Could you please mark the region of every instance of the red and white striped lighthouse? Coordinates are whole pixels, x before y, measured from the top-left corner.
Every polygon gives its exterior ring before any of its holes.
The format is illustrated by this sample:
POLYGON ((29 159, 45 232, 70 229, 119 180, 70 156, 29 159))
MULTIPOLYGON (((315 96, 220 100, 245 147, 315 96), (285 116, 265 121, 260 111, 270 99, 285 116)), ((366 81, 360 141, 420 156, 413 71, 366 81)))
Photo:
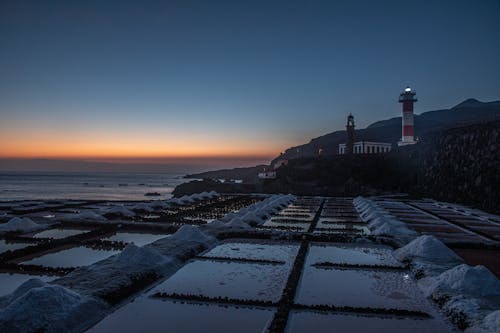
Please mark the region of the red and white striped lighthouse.
POLYGON ((399 102, 403 104, 402 115, 402 137, 398 144, 400 146, 404 145, 415 144, 416 142, 414 138, 414 124, 413 107, 413 103, 417 101, 415 96, 416 92, 412 91, 410 87, 408 87, 399 95, 399 102))

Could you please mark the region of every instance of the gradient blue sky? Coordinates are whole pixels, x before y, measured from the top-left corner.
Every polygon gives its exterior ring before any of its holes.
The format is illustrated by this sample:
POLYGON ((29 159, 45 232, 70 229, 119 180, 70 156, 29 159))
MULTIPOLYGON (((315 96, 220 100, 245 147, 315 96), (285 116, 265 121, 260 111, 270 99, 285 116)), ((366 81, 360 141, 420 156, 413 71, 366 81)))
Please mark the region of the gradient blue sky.
POLYGON ((415 88, 419 99, 415 113, 452 106, 469 97, 487 101, 500 99, 500 1, 233 1, 0 1, 0 137, 3 157, 160 157, 219 156, 269 158, 288 147, 344 127, 346 113, 353 112, 360 128, 378 120, 399 115, 398 93, 408 84, 415 88))

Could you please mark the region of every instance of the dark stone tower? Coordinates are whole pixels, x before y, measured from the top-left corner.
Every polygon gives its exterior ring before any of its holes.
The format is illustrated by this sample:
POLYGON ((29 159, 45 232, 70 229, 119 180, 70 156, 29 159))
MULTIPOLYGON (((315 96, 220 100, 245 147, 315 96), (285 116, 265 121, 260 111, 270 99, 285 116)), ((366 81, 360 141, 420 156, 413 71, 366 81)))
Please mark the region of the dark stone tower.
POLYGON ((345 153, 348 154, 353 154, 354 140, 354 130, 355 126, 354 122, 354 118, 352 114, 349 114, 347 118, 347 123, 346 127, 347 135, 346 145, 346 149, 345 153))

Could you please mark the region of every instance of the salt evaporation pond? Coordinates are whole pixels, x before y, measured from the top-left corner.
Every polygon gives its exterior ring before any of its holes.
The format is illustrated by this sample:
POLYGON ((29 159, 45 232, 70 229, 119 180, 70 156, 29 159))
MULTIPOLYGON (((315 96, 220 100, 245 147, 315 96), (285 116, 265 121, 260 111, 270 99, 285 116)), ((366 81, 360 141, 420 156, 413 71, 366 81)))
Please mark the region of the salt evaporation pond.
POLYGON ((19 249, 24 248, 28 246, 33 245, 32 243, 21 243, 7 242, 4 240, 0 240, 0 253, 3 253, 7 251, 13 251, 19 249))
POLYGON ((0 273, 0 297, 12 293, 15 289, 28 280, 32 278, 37 278, 43 281, 47 282, 55 279, 55 276, 42 276, 25 274, 9 273, 0 273))
POLYGON ((74 229, 50 229, 48 230, 42 231, 37 233, 32 236, 35 238, 49 238, 60 239, 84 233, 89 231, 90 230, 74 229))
POLYGON ((276 227, 281 228, 279 227, 284 227, 292 229, 292 230, 297 229, 297 231, 307 231, 311 223, 307 222, 280 222, 276 222, 271 220, 264 222, 263 226, 268 227, 276 227))
POLYGON ((315 312, 306 312, 292 311, 289 320, 286 331, 288 333, 296 333, 309 332, 312 328, 315 333, 345 332, 368 333, 398 333, 402 332, 409 333, 432 332, 451 332, 450 328, 446 326, 443 320, 429 319, 418 319, 390 316, 392 317, 350 314, 335 314, 315 312))
POLYGON ((229 332, 248 333, 261 332, 267 323, 273 317, 274 310, 261 308, 223 306, 213 304, 209 305, 197 303, 177 302, 168 300, 152 299, 143 296, 117 310, 86 332, 90 333, 109 332, 134 333, 138 332, 147 333, 167 332, 184 333, 215 332, 229 332))
POLYGON ((233 242, 229 243, 225 243, 216 247, 203 255, 209 257, 238 258, 281 261, 291 263, 294 259, 298 251, 298 245, 276 245, 270 244, 244 243, 233 242))
POLYGON ((351 230, 358 231, 362 231, 362 232, 367 234, 369 233, 369 229, 364 225, 345 222, 335 223, 331 223, 319 222, 317 225, 318 228, 330 229, 334 230, 338 230, 343 232, 351 230))
POLYGON ((278 265, 226 262, 219 262, 208 260, 197 260, 186 265, 175 274, 153 290, 160 292, 173 293, 191 295, 201 295, 211 297, 225 297, 245 300, 245 299, 269 301, 278 301, 287 279, 290 267, 289 265, 278 265))
POLYGON ((114 235, 103 239, 106 240, 115 241, 119 241, 127 243, 132 243, 140 247, 154 242, 154 241, 170 236, 165 234, 160 235, 156 234, 138 233, 118 232, 114 235))
POLYGON ((390 308, 409 310, 426 310, 428 305, 417 287, 408 274, 404 272, 399 272, 368 270, 322 269, 311 267, 306 267, 300 281, 296 299, 297 303, 308 305, 318 305, 323 304, 327 305, 357 307, 390 308))
POLYGON ((323 223, 323 224, 336 223, 347 223, 352 220, 350 220, 346 218, 328 217, 321 217, 318 221, 318 225, 323 223), (324 223, 325 221, 327 223, 324 223))
POLYGON ((310 246, 306 262, 306 266, 313 265, 322 262, 329 262, 337 264, 371 265, 381 265, 399 267, 403 265, 392 256, 392 249, 385 246, 365 244, 361 245, 344 243, 344 244, 336 243, 338 244, 328 245, 315 244, 310 246))
POLYGON ((370 232, 357 229, 350 229, 352 230, 346 229, 348 230, 334 229, 329 228, 327 229, 315 229, 312 234, 321 234, 342 235, 365 235, 370 234, 368 233, 370 232))
POLYGON ((28 261, 23 262, 23 264, 41 265, 51 267, 73 267, 86 266, 107 258, 112 255, 119 253, 121 251, 111 250, 99 250, 80 246, 53 253, 46 254, 28 261))

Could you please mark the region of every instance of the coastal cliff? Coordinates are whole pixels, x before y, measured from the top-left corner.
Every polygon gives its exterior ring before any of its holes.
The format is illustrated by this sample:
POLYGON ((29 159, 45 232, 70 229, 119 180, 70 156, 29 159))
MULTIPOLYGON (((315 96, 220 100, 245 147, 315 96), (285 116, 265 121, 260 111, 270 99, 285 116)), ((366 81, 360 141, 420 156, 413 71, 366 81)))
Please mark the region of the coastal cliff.
POLYGON ((416 145, 400 147, 387 154, 341 155, 319 158, 305 158, 291 159, 287 165, 278 169, 276 179, 260 181, 253 183, 234 184, 222 183, 209 179, 183 184, 176 188, 174 195, 178 196, 204 190, 215 190, 221 192, 247 193, 254 192, 279 193, 289 193, 305 195, 322 195, 347 196, 379 194, 400 192, 412 195, 471 205, 493 212, 499 212, 500 193, 496 187, 500 182, 500 144, 500 121, 490 122, 448 129, 443 131, 430 132, 416 145))

